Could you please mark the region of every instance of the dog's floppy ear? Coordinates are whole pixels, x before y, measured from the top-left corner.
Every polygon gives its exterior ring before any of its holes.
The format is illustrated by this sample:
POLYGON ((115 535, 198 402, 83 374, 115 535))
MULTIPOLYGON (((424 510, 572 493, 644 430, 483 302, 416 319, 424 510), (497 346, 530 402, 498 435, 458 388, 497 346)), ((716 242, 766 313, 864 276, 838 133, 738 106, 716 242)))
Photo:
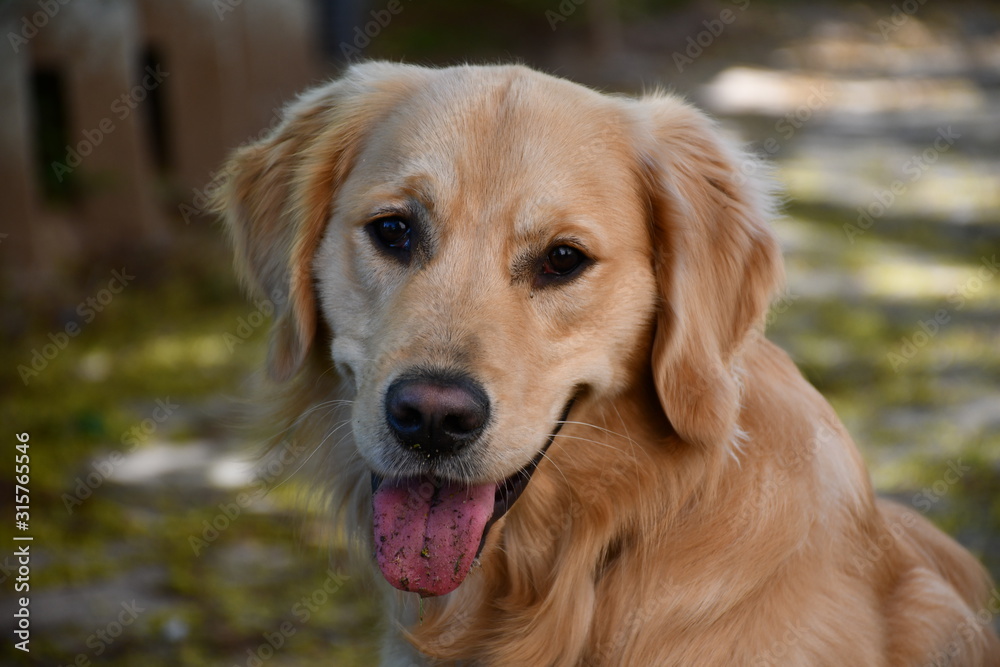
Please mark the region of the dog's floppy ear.
POLYGON ((353 67, 341 78, 306 92, 285 108, 282 122, 261 139, 235 151, 225 169, 227 178, 214 197, 214 209, 222 214, 234 246, 237 269, 250 291, 274 303, 274 316, 267 368, 273 380, 286 381, 296 374, 312 344, 317 327, 317 309, 312 276, 312 258, 331 214, 334 195, 349 169, 367 126, 392 105, 386 97, 399 92, 406 68, 382 63, 370 63, 353 67))
POLYGON ((736 437, 741 394, 739 359, 742 345, 760 330, 768 305, 784 277, 779 246, 767 223, 771 212, 767 187, 741 174, 737 152, 725 146, 715 125, 696 110, 674 97, 656 95, 640 100, 644 131, 640 160, 649 195, 655 264, 662 302, 653 345, 653 372, 661 405, 680 437, 701 446, 726 445, 736 437))

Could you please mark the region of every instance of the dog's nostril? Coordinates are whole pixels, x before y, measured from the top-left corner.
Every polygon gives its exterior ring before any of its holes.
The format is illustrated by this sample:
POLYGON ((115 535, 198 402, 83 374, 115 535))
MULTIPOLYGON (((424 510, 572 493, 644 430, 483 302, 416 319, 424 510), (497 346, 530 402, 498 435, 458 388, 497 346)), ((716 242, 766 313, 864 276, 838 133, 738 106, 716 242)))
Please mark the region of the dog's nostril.
POLYGON ((385 398, 386 422, 402 445, 408 449, 419 452, 430 458, 453 454, 474 440, 482 429, 489 417, 489 402, 482 388, 472 380, 428 377, 399 379, 390 386, 385 398))
POLYGON ((390 405, 389 410, 390 417, 396 425, 405 430, 412 430, 421 428, 423 420, 421 413, 416 407, 405 403, 401 404, 397 403, 396 405, 390 405))
POLYGON ((446 432, 460 435, 470 433, 480 428, 482 424, 478 413, 472 411, 446 415, 442 421, 442 427, 446 432))

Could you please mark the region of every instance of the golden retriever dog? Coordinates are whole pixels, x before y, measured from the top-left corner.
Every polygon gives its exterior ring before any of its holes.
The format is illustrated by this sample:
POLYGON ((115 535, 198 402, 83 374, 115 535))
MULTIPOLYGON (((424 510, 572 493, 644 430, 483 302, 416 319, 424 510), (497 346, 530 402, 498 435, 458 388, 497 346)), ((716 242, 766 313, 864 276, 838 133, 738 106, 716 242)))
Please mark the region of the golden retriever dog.
POLYGON ((384 587, 388 620, 381 661, 387 665, 998 665, 1000 649, 992 625, 1000 597, 976 559, 914 511, 876 498, 858 450, 830 406, 762 332, 766 312, 784 277, 767 185, 741 176, 742 157, 703 114, 672 95, 610 96, 519 66, 466 66, 438 69, 370 62, 299 96, 270 135, 235 152, 217 202, 233 241, 239 269, 251 289, 276 303, 267 369, 275 385, 275 452, 292 440, 314 453, 309 464, 384 587))

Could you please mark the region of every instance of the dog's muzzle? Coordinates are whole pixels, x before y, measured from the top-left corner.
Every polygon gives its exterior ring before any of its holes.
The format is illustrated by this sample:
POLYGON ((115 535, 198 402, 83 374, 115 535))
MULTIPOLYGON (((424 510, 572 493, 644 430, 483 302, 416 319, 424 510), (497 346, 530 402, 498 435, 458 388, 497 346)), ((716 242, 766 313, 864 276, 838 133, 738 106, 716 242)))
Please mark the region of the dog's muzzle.
MULTIPOLYGON (((544 445, 527 465, 498 483, 474 484, 425 476, 385 479, 372 473, 374 547, 376 560, 384 577, 396 588, 426 596, 442 595, 451 592, 463 582, 483 547, 491 526, 509 511, 524 490, 567 417, 575 399, 570 399, 544 445)), ((433 456, 444 455, 440 446, 427 454, 433 456)))

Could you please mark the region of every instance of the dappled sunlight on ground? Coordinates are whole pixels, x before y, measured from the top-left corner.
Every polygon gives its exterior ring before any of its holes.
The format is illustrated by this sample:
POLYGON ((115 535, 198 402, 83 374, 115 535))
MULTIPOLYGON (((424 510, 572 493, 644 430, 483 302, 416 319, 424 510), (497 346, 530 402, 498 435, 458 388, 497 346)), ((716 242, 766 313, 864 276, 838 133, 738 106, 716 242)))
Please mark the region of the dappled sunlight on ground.
POLYGON ((945 216, 950 224, 957 225, 994 215, 1000 207, 1000 164, 986 158, 934 153, 934 142, 939 133, 934 127, 926 131, 927 149, 888 142, 873 146, 861 138, 856 140, 859 146, 846 146, 827 136, 782 158, 782 168, 777 173, 789 196, 796 200, 849 209, 847 222, 863 232, 879 224, 883 217, 899 218, 913 216, 915 224, 926 224, 945 216))

